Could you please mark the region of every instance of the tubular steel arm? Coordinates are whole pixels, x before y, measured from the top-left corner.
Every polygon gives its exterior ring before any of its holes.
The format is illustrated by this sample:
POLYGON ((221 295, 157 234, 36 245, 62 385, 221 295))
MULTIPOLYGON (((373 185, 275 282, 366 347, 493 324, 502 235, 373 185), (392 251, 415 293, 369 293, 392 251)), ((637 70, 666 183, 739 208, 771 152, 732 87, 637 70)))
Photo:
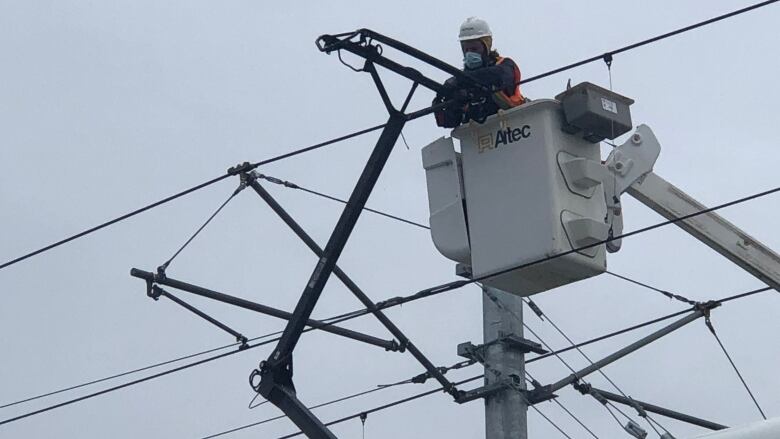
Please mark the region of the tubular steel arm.
MULTIPOLYGON (((372 43, 373 39, 382 42, 423 61, 441 68, 470 84, 477 84, 474 80, 453 67, 401 43, 370 31, 363 29, 350 34, 322 36, 316 42, 321 51, 328 53, 344 49, 365 59, 364 71, 370 74, 389 113, 389 118, 370 156, 324 249, 319 253, 320 257, 302 292, 299 300, 277 346, 271 354, 250 377, 260 376, 260 383, 251 385, 256 391, 279 408, 309 437, 327 439, 336 438, 327 428, 297 397, 293 381, 293 352, 304 328, 329 278, 336 268, 337 262, 406 122, 433 112, 437 107, 429 107, 410 114, 404 114, 406 108, 419 84, 438 92, 444 90, 442 85, 417 71, 384 57, 380 47, 372 43), (413 81, 413 85, 400 111, 394 107, 376 70, 377 64, 413 81), (356 37, 360 37, 357 42, 351 40, 356 37)), ((460 394, 456 387, 444 379, 448 386, 447 390, 454 396, 460 394)), ((418 361, 425 358, 417 351, 418 361)))
MULTIPOLYGON (((333 271, 335 276, 342 281, 347 288, 358 298, 363 305, 373 313, 376 317, 400 343, 402 349, 406 349, 417 359, 430 375, 436 379, 447 391, 455 387, 442 373, 412 342, 377 306, 339 267, 335 266, 333 271)), ((265 189, 257 180, 255 172, 247 176, 246 180, 248 185, 257 193, 286 224, 318 257, 322 255, 323 251, 311 237, 265 189)))
POLYGON ((605 400, 613 401, 619 403, 635 408, 654 413, 694 425, 713 430, 722 430, 729 427, 720 424, 685 414, 631 398, 629 398, 603 390, 595 388, 588 384, 575 384, 575 388, 584 395, 592 395, 598 399, 601 397, 605 400))
MULTIPOLYGON (((292 317, 291 313, 205 288, 168 277, 163 277, 150 272, 133 268, 131 272, 131 276, 139 278, 151 283, 163 285, 204 297, 282 319, 288 320, 292 317)), ((389 341, 312 319, 307 319, 306 325, 328 332, 358 341, 376 346, 392 351, 398 351, 400 346, 394 341, 389 341)))
POLYGON ((552 384, 536 388, 528 393, 528 401, 533 404, 550 399, 554 397, 553 393, 567 386, 575 383, 584 377, 608 365, 678 329, 698 319, 707 315, 712 308, 719 306, 718 302, 711 302, 697 306, 695 310, 688 315, 645 337, 624 348, 619 350, 564 378, 552 384))

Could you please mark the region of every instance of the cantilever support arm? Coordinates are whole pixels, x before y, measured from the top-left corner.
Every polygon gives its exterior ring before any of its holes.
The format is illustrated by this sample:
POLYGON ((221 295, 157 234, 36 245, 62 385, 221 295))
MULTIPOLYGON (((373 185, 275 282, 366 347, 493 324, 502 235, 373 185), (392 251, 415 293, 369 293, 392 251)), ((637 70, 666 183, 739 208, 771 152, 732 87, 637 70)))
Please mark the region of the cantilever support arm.
MULTIPOLYGON (((336 265, 333 270, 334 275, 343 282, 346 287, 357 297, 364 306, 374 314, 377 318, 400 343, 402 349, 407 349, 421 364, 431 376, 441 383, 445 390, 451 393, 455 392, 455 387, 441 372, 413 343, 376 305, 355 283, 347 274, 336 265)), ((265 189, 257 180, 255 171, 245 177, 248 184, 269 206, 282 220, 318 257, 322 257, 323 251, 311 237, 265 189)))
MULTIPOLYGON (((780 256, 714 211, 674 223, 679 227, 769 286, 780 292, 780 256)), ((651 171, 641 180, 630 186, 627 192, 636 199, 664 217, 671 220, 705 210, 706 207, 678 188, 651 171)))
MULTIPOLYGON (((130 271, 132 276, 154 283, 171 287, 180 290, 229 304, 278 318, 288 320, 292 317, 291 313, 236 297, 167 277, 160 277, 154 273, 134 268, 130 271)), ((389 341, 351 330, 316 320, 310 319, 306 321, 306 325, 331 333, 393 351, 398 351, 400 346, 394 341, 389 341)))
POLYGON ((589 385, 581 384, 575 384, 575 388, 584 395, 591 394, 597 397, 602 397, 606 400, 612 401, 635 408, 639 408, 645 411, 654 413, 677 420, 712 430, 722 430, 728 428, 727 426, 685 414, 631 398, 629 398, 603 390, 595 388, 589 385))
POLYGON ((238 332, 217 320, 167 291, 157 285, 152 284, 150 295, 155 301, 161 296, 166 297, 175 303, 195 314, 235 337, 236 341, 244 345, 247 343, 247 338, 238 332))
POLYGON ((612 354, 607 356, 576 372, 552 384, 536 388, 528 393, 528 399, 531 405, 551 398, 553 393, 567 386, 575 383, 584 377, 608 365, 678 329, 700 318, 709 314, 710 310, 718 306, 718 302, 707 302, 709 303, 699 305, 695 310, 688 315, 612 354))

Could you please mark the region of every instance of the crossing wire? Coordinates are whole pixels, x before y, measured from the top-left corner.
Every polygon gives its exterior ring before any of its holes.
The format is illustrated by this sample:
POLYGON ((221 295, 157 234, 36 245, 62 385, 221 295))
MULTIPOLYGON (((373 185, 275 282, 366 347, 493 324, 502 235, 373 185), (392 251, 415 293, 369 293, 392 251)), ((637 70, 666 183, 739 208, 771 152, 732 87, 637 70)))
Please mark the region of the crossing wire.
MULTIPOLYGON (((775 3, 780 0, 768 0, 694 24, 648 39, 558 68, 520 81, 520 84, 525 84, 596 61, 604 59, 607 55, 611 56, 622 53, 707 25, 775 3)), ((149 210, 216 183, 235 174, 229 172, 220 176, 158 201, 76 234, 6 262, 0 265, 0 270, 29 258, 57 247, 149 210)), ((382 124, 303 148, 262 161, 250 165, 247 170, 255 169, 260 166, 288 158, 383 128, 386 124, 382 124)))
MULTIPOLYGON (((274 184, 287 188, 300 190, 307 193, 326 199, 344 204, 347 204, 346 200, 316 190, 310 189, 293 182, 264 174, 259 174, 257 177, 274 184)), ((623 280, 659 293, 671 299, 677 300, 695 306, 696 302, 681 295, 664 290, 613 272, 607 269, 606 273, 623 280)), ((429 226, 395 215, 380 210, 364 207, 363 210, 403 223, 423 229, 430 230, 429 226)))
MULTIPOLYGON (((601 439, 588 427, 574 414, 560 402, 558 398, 553 398, 551 401, 555 403, 571 417, 577 423, 584 429, 592 436, 596 439, 601 439)), ((533 385, 538 382, 526 369, 525 373, 527 376, 526 381, 533 385)))
MULTIPOLYGON (((551 346, 535 331, 526 324, 520 316, 511 309, 505 306, 504 302, 500 298, 483 287, 482 290, 484 294, 500 308, 506 311, 537 339, 545 348, 552 352, 555 352, 551 346)), ((586 360, 593 364, 589 357, 566 336, 548 317, 547 319, 569 342, 573 348, 574 348, 584 356, 586 360)), ((576 376, 578 372, 559 354, 555 354, 556 358, 563 363, 570 372, 576 376)), ((600 369, 596 370, 622 394, 626 396, 618 386, 600 369)), ((622 415, 629 417, 624 413, 616 408, 622 415)), ((584 378, 579 378, 584 382, 584 378)))
MULTIPOLYGON (((278 337, 263 342, 247 345, 245 349, 232 351, 214 356, 132 381, 56 404, 11 418, 0 421, 0 426, 32 416, 89 399, 164 376, 252 349, 279 340, 278 337)), ((569 351, 573 349, 591 344, 660 322, 689 312, 693 309, 686 309, 673 313, 604 335, 586 341, 579 344, 535 357, 526 361, 527 364, 569 351)), ((303 331, 306 332, 356 318, 372 312, 366 309, 343 314, 341 318, 326 318, 327 324, 316 328, 309 327, 303 331)), ((381 310, 431 296, 414 294, 405 298, 397 298, 377 303, 376 309, 381 310)), ((727 297, 718 302, 723 302, 741 299, 770 290, 770 286, 727 297)), ((261 336, 251 340, 256 340, 266 336, 261 336)), ((282 331, 274 333, 279 335, 282 331)))
MULTIPOLYGON (((572 346, 576 345, 570 337, 544 312, 547 322, 572 346)), ((620 394, 626 398, 630 398, 602 369, 598 369, 598 373, 606 379, 620 394)), ((584 359, 593 366, 594 362, 591 359, 581 348, 577 347, 576 349, 584 359)), ((665 427, 656 421, 651 420, 660 426, 665 432, 671 434, 665 427)), ((639 417, 646 417, 652 419, 648 414, 639 412, 639 417)), ((528 299, 523 302, 527 304, 531 301, 528 299)), ((627 417, 621 410, 616 408, 617 410, 627 417)), ((519 319, 519 317, 513 313, 514 317, 519 319)), ((697 306, 695 302, 691 306, 697 306)), ((651 427, 655 429, 651 422, 651 427)), ((501 300, 497 296, 496 299, 501 300)), ((538 305, 536 307, 538 310, 538 305)))
MULTIPOLYGON (((310 410, 319 408, 352 399, 381 390, 401 385, 413 383, 422 383, 425 381, 416 381, 416 379, 427 374, 427 372, 420 375, 404 380, 395 382, 391 384, 382 384, 370 389, 341 397, 306 408, 310 410)), ((239 431, 256 426, 264 424, 281 419, 286 418, 286 415, 280 415, 237 427, 207 436, 201 439, 210 439, 239 431)), ((444 373, 450 370, 462 368, 465 362, 459 362, 452 366, 439 368, 444 373)), ((468 362, 470 366, 473 362, 468 362)))

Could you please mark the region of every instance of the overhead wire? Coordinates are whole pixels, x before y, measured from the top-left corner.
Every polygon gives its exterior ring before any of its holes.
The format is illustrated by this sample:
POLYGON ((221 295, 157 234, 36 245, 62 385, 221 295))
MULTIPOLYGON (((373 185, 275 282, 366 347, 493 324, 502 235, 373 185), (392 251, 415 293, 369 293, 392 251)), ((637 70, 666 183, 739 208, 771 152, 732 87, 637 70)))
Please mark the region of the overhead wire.
POLYGON ((152 209, 219 182, 244 170, 249 170, 311 151, 383 128, 386 124, 381 124, 309 146, 302 148, 242 167, 232 168, 222 175, 142 207, 63 239, 0 264, 0 270, 75 240, 152 209))
MULTIPOLYGON (((579 418, 560 402, 558 398, 553 398, 550 400, 557 405, 568 414, 569 418, 570 417, 584 429, 593 437, 596 439, 600 439, 591 429, 584 424, 579 418)), ((525 373, 527 376, 526 381, 532 384, 537 382, 533 376, 526 370, 525 373)))
POLYGON ((609 57, 622 53, 668 38, 738 15, 773 4, 780 0, 770 0, 758 3, 727 13, 690 25, 650 38, 597 55, 528 78, 519 82, 521 84, 534 81, 559 73, 594 62, 603 60, 609 57))
MULTIPOLYGON (((347 200, 315 190, 305 187, 297 183, 287 180, 267 175, 261 174, 258 177, 273 184, 292 189, 296 189, 316 196, 343 204, 347 204, 347 200)), ((668 298, 692 305, 696 304, 696 302, 684 296, 661 289, 648 284, 608 270, 604 272, 615 277, 659 293, 668 298)), ((417 227, 421 229, 430 230, 430 227, 415 221, 377 209, 364 207, 363 210, 403 223, 417 227)))
MULTIPOLYGON (((89 234, 176 199, 193 192, 218 182, 234 174, 228 173, 153 203, 91 228, 4 263, 0 265, 0 269, 4 268, 89 234)), ((779 0, 772 0, 761 3, 693 25, 616 50, 608 53, 613 55, 674 35, 708 24, 773 3, 779 0)), ((304 148, 263 161, 251 165, 252 169, 262 165, 270 163, 300 154, 340 141, 382 128, 384 124, 377 126, 304 148)), ((758 194, 708 209, 689 215, 625 234, 618 238, 626 237, 668 224, 687 219, 700 214, 707 213, 725 207, 777 192, 780 188, 776 188, 758 194)), ((528 82, 594 61, 602 59, 603 55, 577 63, 527 79, 522 82, 528 82)), ((427 292, 436 294, 465 285, 460 282, 442 285, 442 289, 428 289, 427 292)), ((206 359, 155 375, 161 376, 212 360, 206 359)), ((723 300, 732 300, 765 291, 772 288, 763 288, 729 298, 723 300)), ((150 379, 150 376, 146 378, 118 386, 114 390, 150 379)), ((69 388, 27 399, 27 401, 72 389, 69 388)), ((231 352, 210 358, 214 359, 235 353, 231 352)), ((0 425, 10 422, 12 420, 0 421, 0 425)), ((111 388, 97 393, 100 394, 107 393, 111 388)), ((427 297, 432 294, 418 296, 417 298, 427 297)), ((58 407, 70 403, 70 401, 56 406, 58 407)), ((347 316, 352 318, 362 314, 347 316)), ((203 354, 199 353, 185 358, 203 354)), ((95 382, 113 378, 109 377, 95 382)), ((12 405, 25 401, 21 401, 9 405, 12 405)), ((30 416, 30 414, 21 416, 23 417, 30 416)), ((83 397, 77 400, 87 399, 83 397)), ((55 407, 42 410, 45 411, 55 407)), ((82 387, 80 385, 73 388, 82 387)), ((125 375, 121 374, 114 377, 125 375)), ((248 348, 257 346, 253 345, 248 348)))
MULTIPOLYGON (((521 80, 519 84, 525 84, 596 61, 604 59, 608 55, 613 56, 676 35, 775 3, 780 0, 768 0, 697 23, 651 38, 629 45, 552 70, 521 80)), ((151 204, 135 210, 106 222, 8 261, 0 265, 0 270, 34 256, 119 222, 213 184, 235 174, 227 173, 151 204)), ((387 124, 381 124, 313 145, 295 150, 275 157, 251 164, 248 170, 321 148, 328 145, 345 140, 383 128, 387 124)))
MULTIPOLYGON (((540 335, 524 322, 522 318, 510 308, 507 307, 501 299, 486 288, 483 287, 482 290, 484 294, 500 308, 507 312, 511 316, 527 330, 549 351, 556 352, 540 335)), ((588 362, 593 363, 573 341, 569 338, 547 317, 548 322, 558 329, 558 330, 576 350, 585 357, 588 362)), ((559 354, 555 354, 556 358, 569 369, 570 372, 576 376, 578 372, 559 354)), ((626 396, 618 386, 600 369, 596 370, 608 381, 622 394, 626 396)), ((581 381, 586 382, 583 377, 578 379, 581 381)), ((527 300, 522 302, 527 304, 527 300)), ((625 413, 620 412, 626 417, 625 413)))
MULTIPOLYGON (((6 424, 55 409, 138 384, 183 370, 242 352, 279 340, 279 337, 262 342, 248 345, 245 349, 233 351, 214 356, 126 383, 122 384, 50 406, 0 421, 0 425, 6 424)), ((603 335, 575 345, 581 347, 607 339, 669 319, 690 312, 692 309, 686 309, 603 335)), ((365 309, 358 312, 343 313, 341 318, 336 319, 332 318, 325 319, 326 324, 318 327, 305 328, 304 332, 319 329, 325 326, 332 325, 368 314, 371 310, 365 309)), ((420 296, 416 294, 403 298, 395 298, 382 302, 377 303, 377 309, 384 309, 429 296, 420 296)), ((566 348, 540 355, 527 360, 526 364, 537 361, 575 349, 574 345, 566 348)), ((772 289, 770 288, 762 288, 724 298, 724 301, 744 298, 772 289)), ((270 334, 252 339, 254 340, 271 335, 270 334)), ((284 331, 279 331, 274 334, 280 334, 284 331)))
MULTIPOLYGON (((547 313, 544 313, 547 321, 571 346, 576 346, 573 340, 551 319, 547 313)), ((596 371, 625 398, 630 398, 601 368, 596 371)), ((577 352, 590 364, 593 365, 594 363, 590 357, 580 348, 576 347, 577 352)), ((647 413, 639 412, 640 417, 652 418, 647 413)), ((671 434, 665 427, 656 421, 657 424, 666 432, 671 434)), ((528 304, 529 299, 525 299, 524 303, 528 304)), ((691 306, 696 306, 695 301, 691 306)), ((655 428, 651 423, 651 427, 655 429, 655 428)))
MULTIPOLYGON (((378 385, 373 388, 337 398, 332 400, 308 407, 306 407, 310 410, 319 408, 352 399, 381 390, 401 385, 413 383, 421 384, 425 382, 425 376, 429 374, 425 372, 411 378, 394 382, 390 384, 384 384, 378 385)), ((287 415, 280 415, 237 427, 207 436, 201 439, 209 439, 249 428, 285 418, 287 415)), ((458 362, 451 366, 447 367, 441 367, 438 369, 444 373, 449 370, 460 369, 466 362, 458 362)), ((468 362, 468 365, 474 364, 474 362, 468 362)))

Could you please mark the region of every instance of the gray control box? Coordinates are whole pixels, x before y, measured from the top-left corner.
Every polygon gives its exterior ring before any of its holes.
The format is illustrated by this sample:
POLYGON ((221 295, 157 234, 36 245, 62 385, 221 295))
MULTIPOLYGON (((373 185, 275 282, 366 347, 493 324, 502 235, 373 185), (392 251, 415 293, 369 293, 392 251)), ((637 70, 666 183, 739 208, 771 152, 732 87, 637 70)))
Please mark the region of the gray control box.
POLYGON ((589 82, 583 82, 554 97, 561 103, 565 121, 562 129, 572 135, 581 131, 585 140, 595 143, 607 139, 613 139, 631 130, 632 126, 629 106, 635 101, 589 82))

